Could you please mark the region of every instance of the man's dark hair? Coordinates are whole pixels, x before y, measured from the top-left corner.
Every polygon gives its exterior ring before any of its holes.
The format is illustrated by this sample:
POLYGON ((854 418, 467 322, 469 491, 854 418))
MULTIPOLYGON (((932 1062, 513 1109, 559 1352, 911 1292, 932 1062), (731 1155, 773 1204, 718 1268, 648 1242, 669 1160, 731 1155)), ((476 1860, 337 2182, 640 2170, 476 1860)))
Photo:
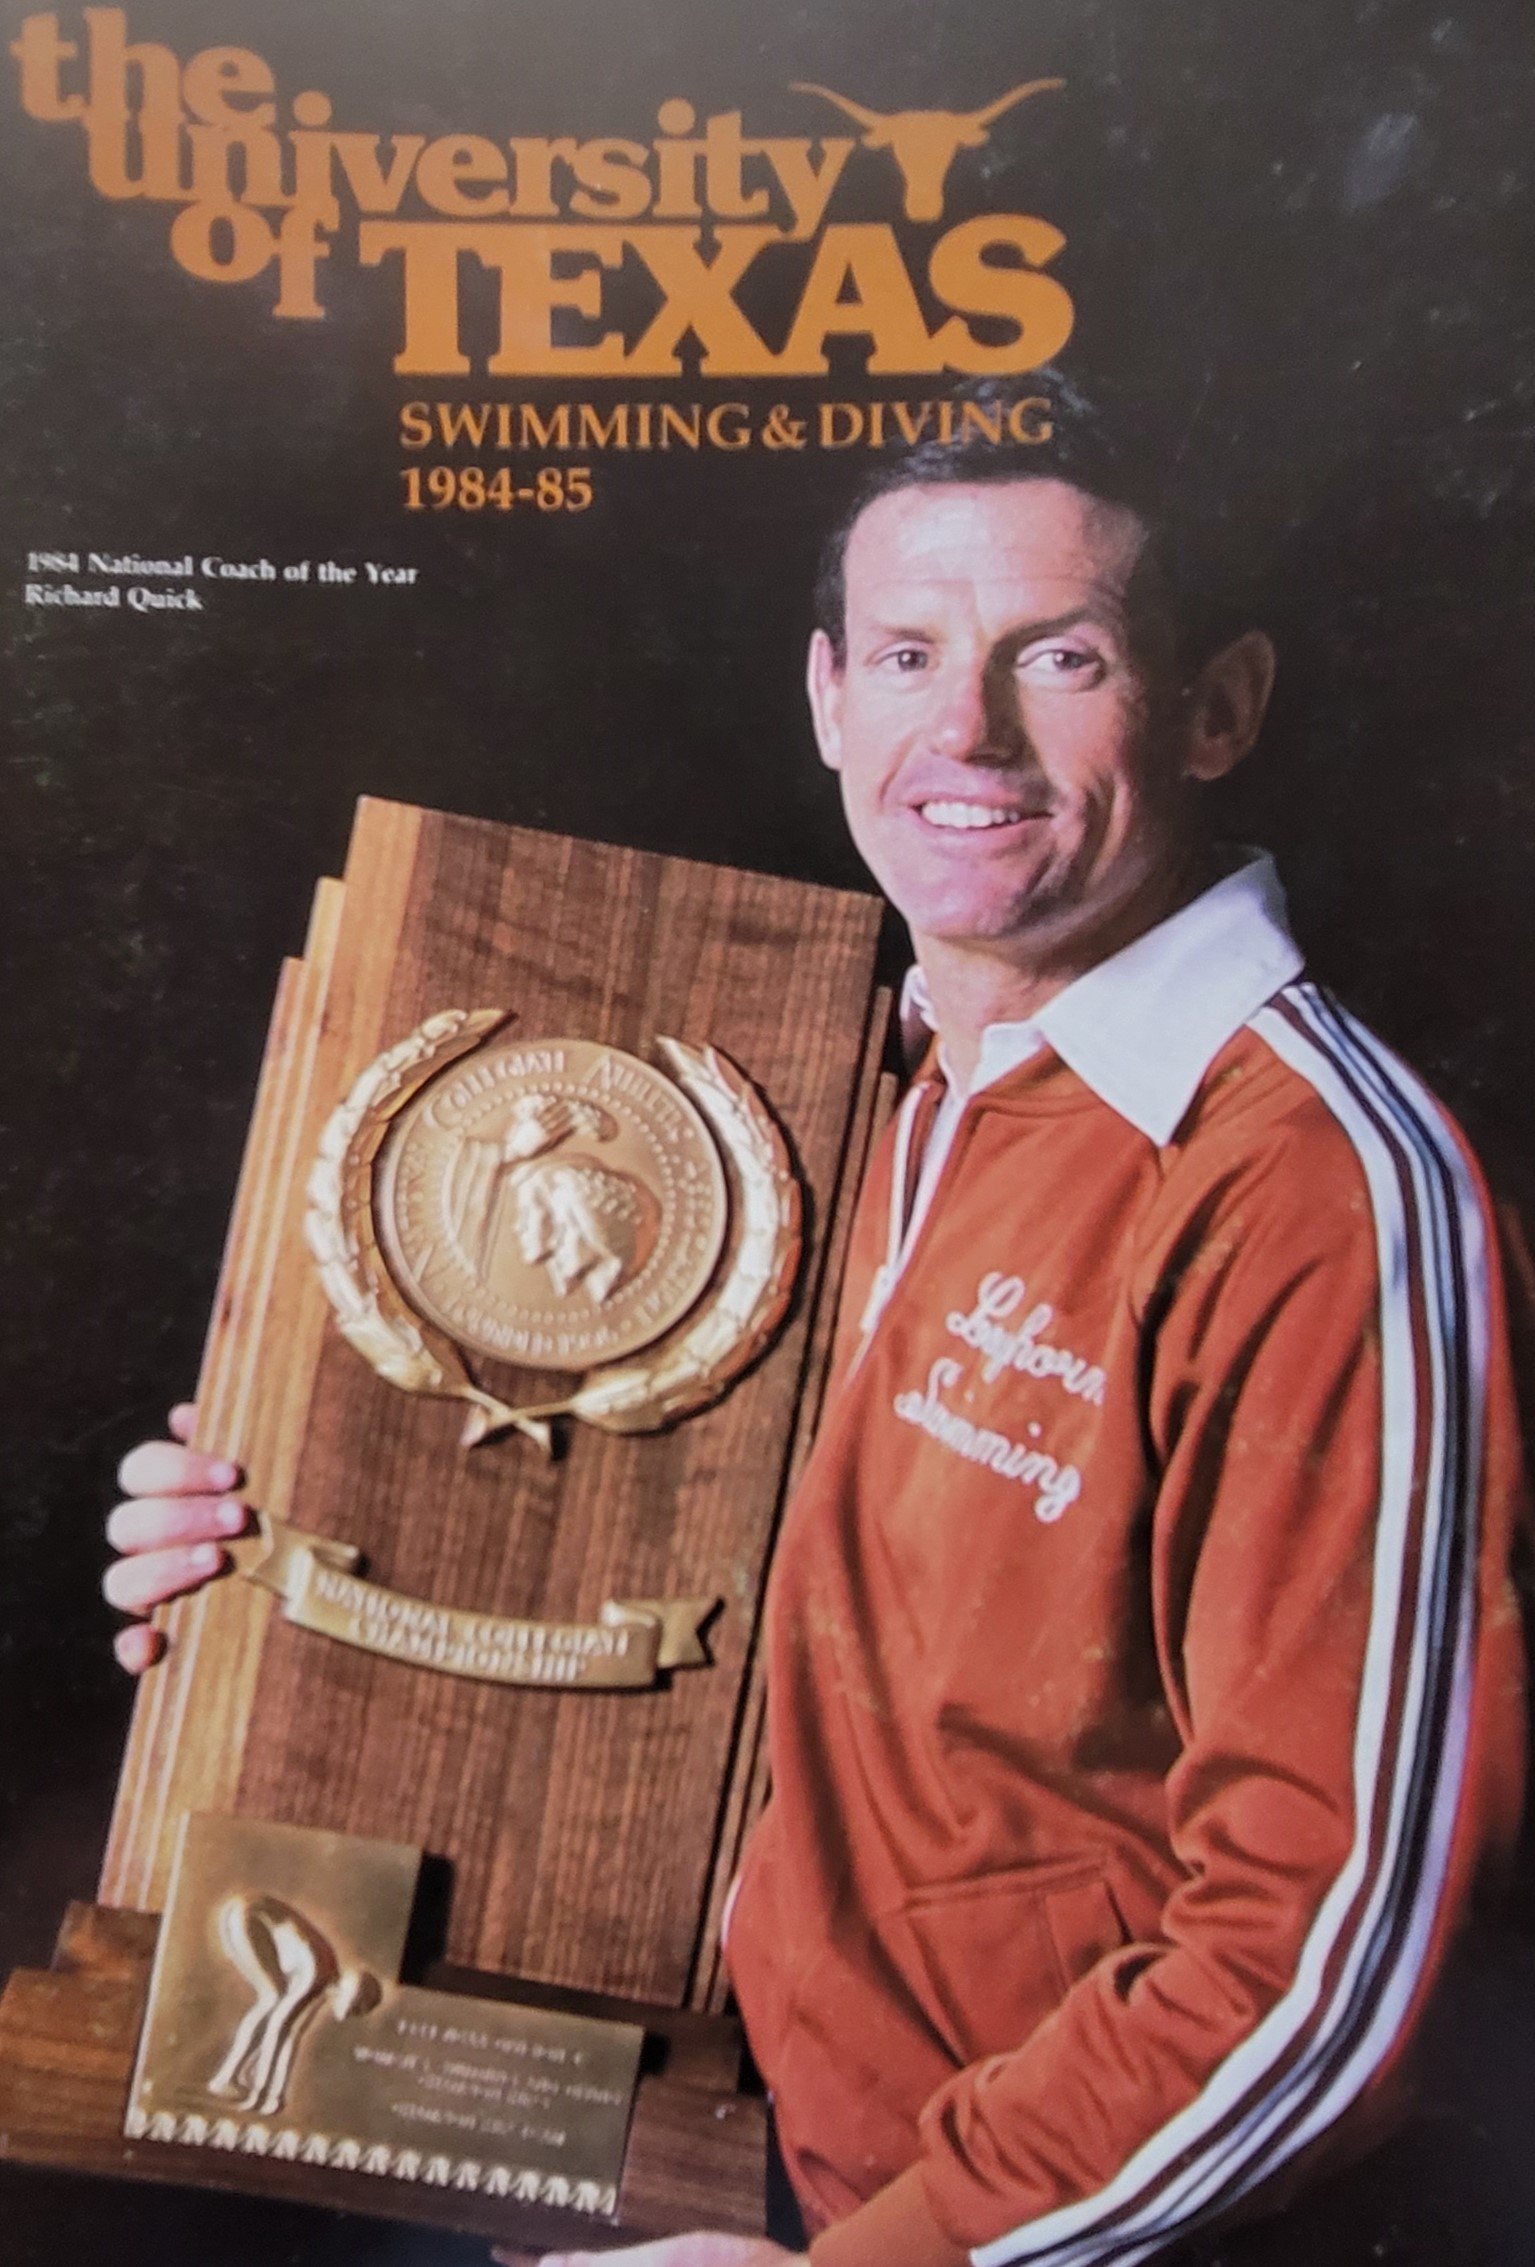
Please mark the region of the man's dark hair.
POLYGON ((1131 511, 1148 536, 1136 570, 1135 583, 1172 623, 1179 666, 1193 669, 1257 618, 1241 593, 1246 577, 1214 536, 1223 515, 1206 500, 1202 509, 1187 494, 1188 471, 1176 461, 1183 451, 1160 449, 1128 410, 1113 412, 1048 367, 1021 384, 986 380, 954 391, 949 440, 930 437, 899 453, 874 459, 823 545, 814 591, 815 620, 831 642, 839 670, 846 663, 845 556, 853 525, 882 496, 919 486, 1008 484, 1022 480, 1059 480, 1107 504, 1131 511))

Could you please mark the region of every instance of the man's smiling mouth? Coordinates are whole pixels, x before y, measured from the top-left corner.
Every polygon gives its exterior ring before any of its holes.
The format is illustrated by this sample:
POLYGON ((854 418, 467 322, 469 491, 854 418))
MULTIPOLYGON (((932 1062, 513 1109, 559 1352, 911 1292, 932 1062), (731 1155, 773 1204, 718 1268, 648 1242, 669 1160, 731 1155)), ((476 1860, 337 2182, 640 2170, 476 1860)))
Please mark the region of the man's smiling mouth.
POLYGON ((985 831, 1018 824, 1035 815, 1022 806, 997 806, 954 799, 934 799, 919 803, 916 807, 921 818, 930 826, 951 831, 985 831))

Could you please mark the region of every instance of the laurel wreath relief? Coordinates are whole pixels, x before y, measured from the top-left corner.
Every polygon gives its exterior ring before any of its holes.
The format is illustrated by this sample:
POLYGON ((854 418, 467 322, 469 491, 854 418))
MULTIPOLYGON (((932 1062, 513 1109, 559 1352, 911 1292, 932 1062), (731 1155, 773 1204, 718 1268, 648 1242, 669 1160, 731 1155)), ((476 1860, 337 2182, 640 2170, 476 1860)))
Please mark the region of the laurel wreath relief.
POLYGON ((772 1337, 787 1308, 800 1251, 801 1199, 783 1137, 750 1082, 717 1051, 662 1037, 656 1044, 673 1076, 702 1113, 719 1143, 730 1189, 730 1226, 720 1266, 700 1305, 640 1354, 588 1371, 569 1395, 522 1409, 501 1401, 474 1382, 457 1344, 410 1309, 390 1274, 376 1237, 372 1205, 373 1166, 390 1123, 422 1085, 508 1020, 505 1010, 454 1010, 436 1014, 366 1067, 327 1123, 307 1186, 306 1237, 342 1335, 381 1377, 405 1391, 460 1399, 468 1405, 461 1442, 468 1448, 514 1428, 552 1454, 555 1418, 571 1417, 619 1434, 656 1430, 716 1400, 772 1337))

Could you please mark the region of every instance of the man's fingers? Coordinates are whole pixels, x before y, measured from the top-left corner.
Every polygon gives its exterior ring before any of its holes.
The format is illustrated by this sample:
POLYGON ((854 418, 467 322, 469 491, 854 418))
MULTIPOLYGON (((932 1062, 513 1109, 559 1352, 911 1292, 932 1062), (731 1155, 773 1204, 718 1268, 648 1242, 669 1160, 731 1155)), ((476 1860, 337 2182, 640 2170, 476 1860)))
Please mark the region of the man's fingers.
POLYGON ((211 1457, 174 1442, 153 1441, 140 1444, 126 1455, 118 1469, 118 1484, 125 1495, 217 1495, 232 1489, 239 1481, 239 1468, 228 1460, 211 1457))
POLYGON ((106 1522, 106 1538, 117 1552, 136 1554, 181 1545, 229 1538, 244 1532, 248 1519, 246 1506, 236 1498, 201 1495, 140 1495, 117 1504, 106 1522))
MULTIPOLYGON (((228 1492, 238 1486, 242 1472, 231 1460, 206 1455, 189 1446, 198 1416, 195 1404, 183 1402, 172 1407, 167 1421, 171 1439, 143 1443, 126 1454, 117 1477, 126 1499, 115 1507, 105 1524, 108 1541, 122 1556, 108 1569, 101 1586, 107 1602, 122 1612, 140 1617, 166 1600, 199 1586, 230 1563, 222 1544, 247 1528, 248 1509, 228 1492)), ((122 1668, 135 1675, 150 1667, 165 1651, 165 1637, 142 1622, 117 1633, 113 1649, 122 1668)))
POLYGON ((205 1542, 194 1546, 152 1551, 119 1559, 108 1570, 101 1586, 108 1602, 120 1611, 136 1615, 209 1579, 227 1564, 226 1553, 218 1545, 205 1542))
POLYGON ((131 1674, 137 1675, 157 1661, 165 1650, 165 1641, 162 1634, 146 1622, 133 1622, 119 1632, 114 1640, 114 1652, 121 1667, 131 1674))

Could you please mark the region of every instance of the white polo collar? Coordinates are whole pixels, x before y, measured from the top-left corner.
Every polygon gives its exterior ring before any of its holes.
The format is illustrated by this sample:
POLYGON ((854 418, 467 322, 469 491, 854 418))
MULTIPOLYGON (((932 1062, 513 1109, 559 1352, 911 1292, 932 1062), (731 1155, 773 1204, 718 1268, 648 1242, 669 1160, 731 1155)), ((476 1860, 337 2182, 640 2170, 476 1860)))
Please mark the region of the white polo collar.
MULTIPOLYGON (((970 1095, 995 1082, 1047 1045, 1094 1093, 1159 1147, 1172 1138, 1214 1057, 1272 995, 1301 972, 1304 960, 1289 931, 1283 892, 1271 857, 1260 852, 1149 931, 1075 980, 1029 1020, 986 1027, 970 1095)), ((919 966, 909 970, 901 1002, 902 1020, 934 1030, 930 996, 919 966)))

